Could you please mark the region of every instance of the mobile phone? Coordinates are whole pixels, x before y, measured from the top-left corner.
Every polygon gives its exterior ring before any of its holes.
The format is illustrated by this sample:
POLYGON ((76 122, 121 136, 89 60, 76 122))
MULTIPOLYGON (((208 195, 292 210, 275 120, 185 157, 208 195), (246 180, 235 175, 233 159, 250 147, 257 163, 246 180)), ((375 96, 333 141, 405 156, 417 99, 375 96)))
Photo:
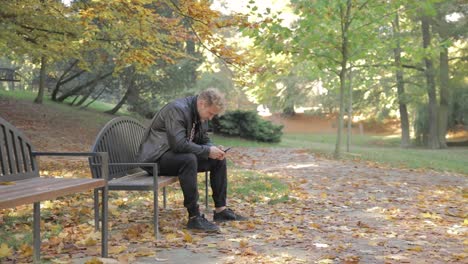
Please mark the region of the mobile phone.
POLYGON ((230 147, 224 150, 225 153, 229 151, 232 147, 230 147))

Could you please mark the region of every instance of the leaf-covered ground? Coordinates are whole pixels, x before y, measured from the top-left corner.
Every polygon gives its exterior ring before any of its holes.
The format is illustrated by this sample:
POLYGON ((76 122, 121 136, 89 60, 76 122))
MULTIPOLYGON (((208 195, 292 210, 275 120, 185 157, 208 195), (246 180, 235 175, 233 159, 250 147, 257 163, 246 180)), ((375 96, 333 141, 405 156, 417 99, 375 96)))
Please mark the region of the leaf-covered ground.
MULTIPOLYGON (((195 263, 467 263, 468 233, 467 204, 468 192, 466 175, 383 167, 377 164, 360 162, 356 163, 330 160, 310 153, 304 149, 256 148, 235 148, 229 155, 233 177, 229 185, 246 185, 249 181, 245 173, 242 182, 235 175, 241 170, 263 175, 287 184, 287 192, 269 193, 262 192, 247 194, 230 193, 230 205, 236 210, 250 217, 250 221, 222 224, 222 233, 213 235, 190 232, 184 229, 187 220, 180 189, 177 185, 169 190, 169 209, 160 211, 162 239, 154 241, 152 226, 152 195, 130 192, 111 192, 110 207, 111 217, 110 259, 100 259, 100 233, 94 231, 91 192, 64 197, 54 202, 43 202, 42 230, 42 255, 44 261, 56 263, 187 263, 188 258, 195 263)), ((18 103, 1 102, 0 109, 3 117, 17 126, 31 138, 39 150, 88 151, 103 120, 92 124, 72 115, 58 114, 46 107, 24 104, 19 107, 30 111, 18 111, 18 103)), ((0 263, 31 263, 31 206, 20 207, 0 211, 0 263)), ((89 177, 85 161, 60 159, 56 160, 42 160, 41 165, 43 175, 61 175, 65 177, 89 177)), ((263 185, 272 185, 275 181, 265 181, 263 185)), ((212 218, 211 211, 206 217, 212 218)))

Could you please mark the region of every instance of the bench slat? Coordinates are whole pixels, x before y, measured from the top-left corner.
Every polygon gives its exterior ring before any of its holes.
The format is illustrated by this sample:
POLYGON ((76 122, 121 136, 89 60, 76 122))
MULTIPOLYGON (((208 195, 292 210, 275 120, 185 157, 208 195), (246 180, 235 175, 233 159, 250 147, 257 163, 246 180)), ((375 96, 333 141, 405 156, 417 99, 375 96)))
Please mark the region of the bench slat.
MULTIPOLYGON (((153 177, 146 174, 148 173, 137 173, 139 174, 130 175, 114 179, 108 182, 109 189, 112 190, 152 190, 153 182, 153 177)), ((169 185, 173 183, 178 182, 178 177, 164 176, 158 176, 158 189, 169 185)))
POLYGON ((31 179, 16 181, 14 185, 0 185, 0 209, 9 208, 24 204, 28 204, 44 200, 50 200, 62 196, 105 186, 105 179, 76 179, 50 178, 36 177, 31 179))

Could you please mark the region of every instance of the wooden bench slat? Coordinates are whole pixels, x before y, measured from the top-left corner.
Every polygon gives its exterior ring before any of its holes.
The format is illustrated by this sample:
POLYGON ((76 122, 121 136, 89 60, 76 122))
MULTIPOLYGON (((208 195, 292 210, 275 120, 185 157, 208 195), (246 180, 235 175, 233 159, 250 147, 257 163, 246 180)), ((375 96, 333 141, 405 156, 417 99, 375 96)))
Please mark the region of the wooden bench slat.
POLYGON ((16 161, 14 153, 13 144, 13 142, 14 132, 7 128, 6 135, 5 134, 6 142, 6 148, 7 158, 9 161, 9 165, 10 173, 12 174, 16 174, 17 172, 15 164, 16 161))
POLYGON ((0 176, 5 175, 6 175, 8 171, 7 168, 6 152, 5 147, 5 126, 2 124, 0 124, 0 176))
POLYGON ((8 208, 24 204, 28 204, 40 201, 53 199, 62 196, 105 186, 105 179, 71 179, 35 177, 35 178, 26 180, 16 181, 14 185, 0 185, 0 209, 8 208))
MULTIPOLYGON (((152 190, 153 186, 153 177, 149 176, 145 173, 146 174, 140 174, 130 175, 123 177, 117 178, 108 182, 109 189, 112 190, 152 190)), ((164 176, 158 176, 158 189, 169 185, 173 183, 178 182, 178 177, 164 176)))

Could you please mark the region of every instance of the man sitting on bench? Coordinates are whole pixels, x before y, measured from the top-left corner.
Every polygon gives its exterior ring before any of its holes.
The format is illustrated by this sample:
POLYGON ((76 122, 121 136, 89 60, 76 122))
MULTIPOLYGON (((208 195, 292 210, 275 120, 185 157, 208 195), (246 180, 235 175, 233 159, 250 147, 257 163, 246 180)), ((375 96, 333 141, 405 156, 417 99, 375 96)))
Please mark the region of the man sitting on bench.
MULTIPOLYGON (((236 214, 230 209, 226 207, 227 187, 227 170, 224 150, 220 147, 213 146, 207 134, 208 122, 216 115, 224 111, 225 105, 225 98, 218 90, 210 88, 194 96, 178 99, 166 105, 153 117, 151 125, 146 131, 138 152, 138 161, 143 163, 150 162, 158 162, 160 175, 178 176, 184 197, 184 206, 188 209, 189 219, 186 228, 210 232, 215 232, 219 230, 217 225, 209 221, 200 213, 198 204, 197 173, 210 170, 210 180, 215 208, 213 220, 218 221, 246 220, 246 217, 236 214)), ((142 168, 148 171, 152 176, 152 168, 142 168)))

